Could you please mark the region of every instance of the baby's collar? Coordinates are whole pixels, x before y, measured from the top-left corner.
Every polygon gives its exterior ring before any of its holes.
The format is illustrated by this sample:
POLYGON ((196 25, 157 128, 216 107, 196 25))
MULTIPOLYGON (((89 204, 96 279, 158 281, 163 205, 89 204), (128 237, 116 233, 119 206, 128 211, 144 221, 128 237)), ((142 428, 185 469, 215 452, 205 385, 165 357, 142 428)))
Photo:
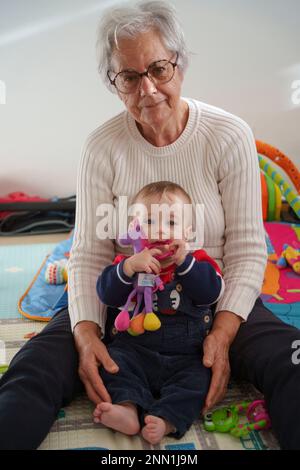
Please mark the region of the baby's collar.
POLYGON ((172 263, 172 264, 164 268, 162 268, 162 271, 158 274, 161 279, 163 282, 165 284, 173 280, 174 278, 174 273, 177 266, 175 263, 172 263))

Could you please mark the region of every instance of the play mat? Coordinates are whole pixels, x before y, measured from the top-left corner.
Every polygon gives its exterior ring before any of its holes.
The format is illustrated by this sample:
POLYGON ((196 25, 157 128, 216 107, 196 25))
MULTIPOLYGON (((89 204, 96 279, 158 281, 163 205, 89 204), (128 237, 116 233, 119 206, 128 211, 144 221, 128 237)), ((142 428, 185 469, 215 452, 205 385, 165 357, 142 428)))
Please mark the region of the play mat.
MULTIPOLYGON (((92 420, 93 407, 85 395, 80 395, 67 407, 61 409, 48 435, 41 445, 39 450, 54 449, 101 449, 120 450, 143 449, 147 450, 156 449, 180 450, 189 449, 207 450, 212 449, 241 450, 256 450, 279 449, 278 443, 271 430, 253 431, 245 438, 236 438, 226 434, 205 432, 202 421, 196 421, 190 429, 182 439, 165 438, 159 446, 151 446, 139 436, 129 437, 117 432, 108 429, 101 425, 94 424, 92 420)), ((41 331, 45 323, 25 319, 20 316, 15 318, 0 318, 0 337, 5 342, 7 355, 6 359, 8 363, 21 347, 32 333, 41 331)), ((262 397, 258 391, 248 383, 231 381, 226 397, 220 406, 236 403, 247 400, 251 401, 262 397)))

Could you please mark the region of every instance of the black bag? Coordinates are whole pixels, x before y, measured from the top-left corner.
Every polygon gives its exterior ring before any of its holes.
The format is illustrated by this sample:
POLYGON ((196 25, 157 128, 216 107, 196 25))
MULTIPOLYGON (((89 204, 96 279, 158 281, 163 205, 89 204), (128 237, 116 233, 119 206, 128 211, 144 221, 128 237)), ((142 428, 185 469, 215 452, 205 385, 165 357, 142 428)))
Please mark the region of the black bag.
POLYGON ((10 202, 0 203, 0 212, 8 211, 10 212, 0 219, 0 236, 14 236, 34 234, 44 234, 70 232, 75 226, 76 194, 70 197, 46 201, 28 202, 10 202))

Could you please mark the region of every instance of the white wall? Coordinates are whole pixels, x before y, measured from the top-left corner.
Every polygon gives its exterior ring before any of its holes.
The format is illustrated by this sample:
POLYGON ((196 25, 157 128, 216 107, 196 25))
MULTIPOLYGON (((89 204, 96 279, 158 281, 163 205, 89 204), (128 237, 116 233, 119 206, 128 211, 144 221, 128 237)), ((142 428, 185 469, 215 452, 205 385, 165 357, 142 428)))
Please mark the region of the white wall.
MULTIPOLYGON (((82 145, 88 133, 123 108, 117 97, 107 91, 98 76, 95 49, 96 28, 102 9, 114 1, 94 0, 0 0, 0 79, 6 84, 6 104, 0 104, 0 196, 17 190, 48 197, 69 195, 75 192, 77 167, 82 145)), ((172 0, 178 9, 185 30, 189 48, 193 53, 184 84, 183 95, 190 96, 223 108, 242 117, 251 125, 256 137, 278 147, 300 165, 300 106, 292 104, 292 83, 300 78, 300 4, 299 0, 172 0)))

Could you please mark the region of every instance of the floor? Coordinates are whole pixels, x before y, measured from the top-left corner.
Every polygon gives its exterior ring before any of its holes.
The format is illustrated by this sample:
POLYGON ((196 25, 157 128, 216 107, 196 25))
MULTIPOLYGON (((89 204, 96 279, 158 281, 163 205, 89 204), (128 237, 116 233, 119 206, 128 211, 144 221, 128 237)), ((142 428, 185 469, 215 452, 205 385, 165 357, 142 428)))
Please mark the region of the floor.
POLYGON ((58 243, 63 240, 67 239, 70 233, 58 233, 56 234, 51 234, 33 235, 21 236, 9 237, 11 236, 4 237, 0 237, 0 246, 15 245, 26 245, 36 243, 58 243))

